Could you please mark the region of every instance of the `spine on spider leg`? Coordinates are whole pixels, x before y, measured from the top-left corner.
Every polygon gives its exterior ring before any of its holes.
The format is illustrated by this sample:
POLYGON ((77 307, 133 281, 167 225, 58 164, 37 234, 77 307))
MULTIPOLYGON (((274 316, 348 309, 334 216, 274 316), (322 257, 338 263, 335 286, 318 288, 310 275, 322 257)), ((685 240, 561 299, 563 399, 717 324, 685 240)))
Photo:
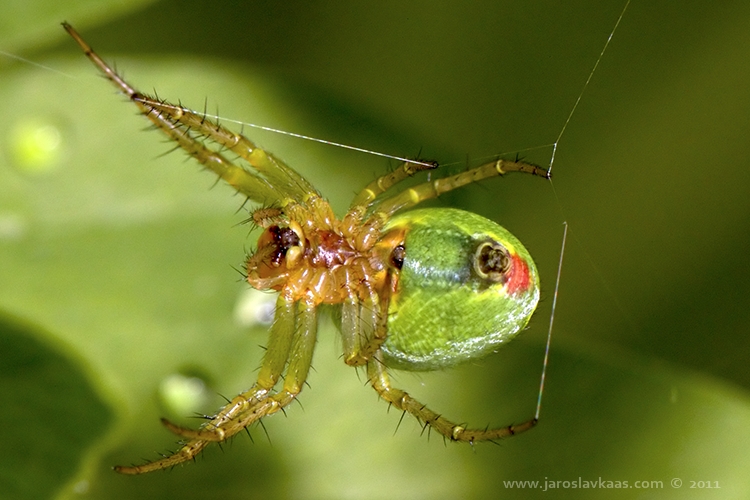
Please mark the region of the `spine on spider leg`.
POLYGON ((533 428, 537 423, 537 418, 518 424, 498 428, 476 429, 471 429, 455 423, 430 409, 425 405, 413 398, 406 392, 400 389, 393 388, 390 384, 389 377, 380 355, 376 354, 371 362, 367 364, 369 382, 383 399, 400 410, 409 413, 425 425, 452 441, 456 441, 472 443, 482 441, 491 441, 512 436, 533 428))

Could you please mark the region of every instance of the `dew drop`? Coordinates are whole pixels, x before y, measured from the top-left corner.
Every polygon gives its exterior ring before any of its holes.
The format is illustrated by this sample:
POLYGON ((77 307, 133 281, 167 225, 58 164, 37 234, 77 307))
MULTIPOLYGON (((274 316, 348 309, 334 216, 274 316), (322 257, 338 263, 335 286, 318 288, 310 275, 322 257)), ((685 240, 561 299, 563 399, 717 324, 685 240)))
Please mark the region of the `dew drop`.
POLYGON ((209 397, 209 392, 206 384, 204 380, 196 376, 186 375, 178 373, 174 373, 169 375, 162 380, 159 386, 159 398, 166 411, 173 415, 181 417, 198 412, 205 404, 209 397))
POLYGON ((51 172, 58 166, 63 155, 64 143, 62 129, 50 121, 38 119, 24 119, 19 121, 12 127, 9 137, 9 150, 12 162, 24 174, 39 175, 51 172))
POLYGON ((275 307, 276 295, 256 290, 251 288, 241 292, 235 305, 234 313, 234 317, 237 324, 243 327, 264 326, 270 326, 273 322, 275 307))

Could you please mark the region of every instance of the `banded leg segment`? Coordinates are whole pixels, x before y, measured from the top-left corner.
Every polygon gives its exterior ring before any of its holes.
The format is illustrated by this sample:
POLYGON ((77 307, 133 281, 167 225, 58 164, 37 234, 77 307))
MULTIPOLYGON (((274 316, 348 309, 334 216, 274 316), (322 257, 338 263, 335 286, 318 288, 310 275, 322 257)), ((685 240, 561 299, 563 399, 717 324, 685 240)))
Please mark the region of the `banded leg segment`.
POLYGON ((431 199, 463 186, 496 176, 501 176, 509 172, 523 172, 549 179, 549 173, 540 167, 527 163, 500 159, 463 172, 456 175, 421 184, 406 190, 392 197, 382 201, 376 210, 389 216, 402 209, 412 207, 426 200, 431 199))
POLYGON ((373 387, 383 399, 398 409, 409 413, 444 436, 452 441, 457 441, 473 443, 479 441, 493 440, 512 436, 530 429, 536 425, 537 419, 535 418, 517 425, 510 425, 506 427, 491 429, 469 429, 463 426, 452 422, 431 410, 404 391, 392 387, 379 350, 367 365, 369 381, 373 387))
POLYGON ((350 209, 362 206, 368 206, 380 195, 396 184, 412 176, 421 171, 438 168, 438 163, 429 164, 404 162, 398 169, 379 177, 368 185, 355 197, 350 206, 350 209))

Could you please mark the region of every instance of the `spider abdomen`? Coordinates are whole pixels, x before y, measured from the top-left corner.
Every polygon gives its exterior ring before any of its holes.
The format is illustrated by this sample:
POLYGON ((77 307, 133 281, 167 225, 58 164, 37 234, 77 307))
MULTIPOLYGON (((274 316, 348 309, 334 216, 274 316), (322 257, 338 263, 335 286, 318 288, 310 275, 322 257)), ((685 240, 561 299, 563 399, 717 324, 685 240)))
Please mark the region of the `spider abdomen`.
POLYGON ((404 242, 405 255, 399 275, 398 288, 391 298, 388 313, 388 336, 382 348, 389 366, 409 370, 435 370, 485 356, 513 338, 526 326, 539 300, 539 280, 535 265, 528 252, 512 234, 497 224, 476 214, 449 208, 433 208, 410 211, 395 217, 385 227, 389 230, 401 229, 405 235, 404 242))

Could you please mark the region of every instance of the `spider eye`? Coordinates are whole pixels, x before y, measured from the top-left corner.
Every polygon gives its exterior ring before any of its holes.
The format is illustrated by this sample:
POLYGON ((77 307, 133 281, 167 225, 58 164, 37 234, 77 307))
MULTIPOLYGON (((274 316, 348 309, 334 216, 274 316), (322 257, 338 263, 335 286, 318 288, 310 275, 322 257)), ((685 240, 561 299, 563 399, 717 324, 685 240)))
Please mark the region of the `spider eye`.
POLYGON ((394 267, 400 270, 403 266, 406 251, 404 245, 397 245, 393 250, 390 257, 391 263, 394 267))
POLYGON ((473 258, 473 268, 476 274, 483 279, 495 282, 503 282, 507 279, 507 275, 510 268, 511 259, 508 250, 496 241, 486 241, 479 244, 473 258))
POLYGON ((278 238, 278 243, 282 254, 292 247, 299 246, 300 244, 300 239, 297 233, 291 228, 288 227, 279 229, 278 238))
POLYGON ((292 227, 280 227, 276 224, 267 229, 260 237, 258 241, 258 249, 264 249, 269 257, 269 261, 273 266, 278 267, 284 258, 288 256, 290 249, 292 257, 297 257, 302 253, 301 244, 301 240, 297 231, 292 227))

